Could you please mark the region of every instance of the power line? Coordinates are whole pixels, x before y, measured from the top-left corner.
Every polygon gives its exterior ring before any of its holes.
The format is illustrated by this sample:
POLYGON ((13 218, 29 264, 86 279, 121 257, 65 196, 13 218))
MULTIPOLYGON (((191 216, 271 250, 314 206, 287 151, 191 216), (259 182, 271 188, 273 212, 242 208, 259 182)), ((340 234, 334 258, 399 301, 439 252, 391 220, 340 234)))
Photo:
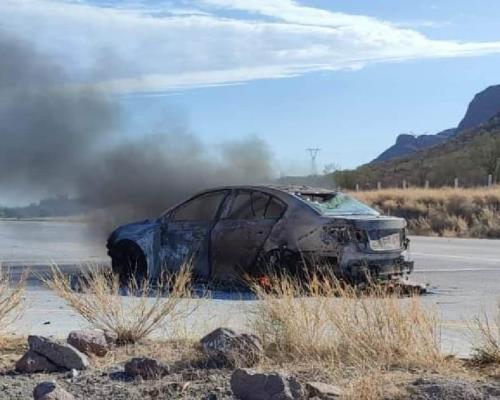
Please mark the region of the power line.
POLYGON ((320 151, 322 150, 319 148, 307 148, 306 151, 310 154, 311 160, 311 174, 312 176, 316 176, 318 173, 317 169, 317 165, 316 161, 320 151))

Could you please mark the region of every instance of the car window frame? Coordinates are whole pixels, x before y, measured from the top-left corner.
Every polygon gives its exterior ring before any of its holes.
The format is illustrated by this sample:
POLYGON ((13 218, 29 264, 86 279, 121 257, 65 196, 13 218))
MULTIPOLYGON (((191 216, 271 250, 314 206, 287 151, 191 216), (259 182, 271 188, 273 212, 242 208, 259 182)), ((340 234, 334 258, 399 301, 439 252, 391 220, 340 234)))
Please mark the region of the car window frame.
POLYGON ((231 194, 231 190, 227 189, 220 189, 216 190, 205 192, 194 196, 175 206, 169 210, 164 214, 163 219, 165 221, 177 223, 192 223, 209 222, 214 223, 218 222, 225 207, 228 198, 231 194), (179 209, 184 206, 188 203, 197 199, 204 196, 221 192, 225 194, 221 200, 213 220, 175 220, 175 212, 179 209))
MULTIPOLYGON (((248 221, 252 222, 267 221, 279 221, 287 211, 288 205, 283 201, 277 197, 270 193, 256 189, 250 188, 248 189, 236 189, 233 191, 232 198, 227 205, 227 207, 224 213, 220 219, 226 221, 248 221), (260 218, 248 219, 235 219, 230 217, 232 209, 237 197, 241 192, 245 192, 250 193, 250 199, 252 199, 252 193, 255 192, 263 194, 269 197, 269 199, 266 204, 266 207, 264 213, 264 217, 260 218), (270 203, 273 198, 278 204, 282 205, 283 209, 279 217, 272 217, 274 218, 265 217, 268 207, 270 203)), ((251 200, 251 204, 253 213, 255 213, 255 210, 253 210, 253 200, 251 200)))

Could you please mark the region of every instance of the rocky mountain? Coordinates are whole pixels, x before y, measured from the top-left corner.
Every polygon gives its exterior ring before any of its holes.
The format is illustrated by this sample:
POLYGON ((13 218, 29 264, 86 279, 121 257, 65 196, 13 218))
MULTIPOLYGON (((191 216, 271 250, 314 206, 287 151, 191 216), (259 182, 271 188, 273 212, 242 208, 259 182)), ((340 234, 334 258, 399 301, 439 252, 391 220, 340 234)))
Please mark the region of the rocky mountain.
POLYGON ((496 86, 491 86, 476 95, 469 105, 466 114, 458 126, 457 130, 460 132, 475 127, 488 120, 493 116, 500 111, 500 85, 494 85, 496 86))
POLYGON ((353 190, 358 184, 360 188, 374 189, 379 181, 383 187, 401 187, 402 181, 406 181, 408 185, 422 187, 428 182, 433 187, 452 186, 457 177, 461 186, 485 186, 488 180, 488 175, 492 175, 494 182, 500 183, 500 112, 486 122, 450 137, 442 143, 407 155, 380 162, 366 164, 354 170, 337 171, 333 178, 340 187, 353 190))
POLYGON ((489 87, 476 95, 469 105, 466 114, 459 124, 457 128, 451 128, 433 135, 421 135, 417 136, 408 134, 402 134, 398 136, 396 143, 377 157, 373 162, 380 162, 410 155, 414 153, 443 143, 453 137, 462 133, 468 129, 475 127, 487 121, 500 111, 500 85, 496 85, 489 87))

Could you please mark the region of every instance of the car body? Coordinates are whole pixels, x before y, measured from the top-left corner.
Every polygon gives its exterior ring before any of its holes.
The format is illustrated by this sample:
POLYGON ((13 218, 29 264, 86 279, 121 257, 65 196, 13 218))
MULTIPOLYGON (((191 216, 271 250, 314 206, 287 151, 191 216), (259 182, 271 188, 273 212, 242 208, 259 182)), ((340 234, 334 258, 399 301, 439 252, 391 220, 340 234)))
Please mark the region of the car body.
POLYGON ((232 186, 215 188, 201 192, 168 210, 157 219, 141 221, 119 227, 110 235, 107 245, 114 270, 126 279, 133 275, 156 280, 165 271, 176 272, 185 262, 190 262, 194 276, 201 281, 235 281, 245 274, 255 275, 264 274, 264 265, 283 268, 295 273, 306 265, 325 264, 338 276, 355 282, 363 280, 368 276, 388 279, 405 276, 413 270, 413 263, 407 259, 408 240, 406 236, 406 223, 404 219, 384 216, 349 195, 339 191, 301 186, 263 186, 232 186))

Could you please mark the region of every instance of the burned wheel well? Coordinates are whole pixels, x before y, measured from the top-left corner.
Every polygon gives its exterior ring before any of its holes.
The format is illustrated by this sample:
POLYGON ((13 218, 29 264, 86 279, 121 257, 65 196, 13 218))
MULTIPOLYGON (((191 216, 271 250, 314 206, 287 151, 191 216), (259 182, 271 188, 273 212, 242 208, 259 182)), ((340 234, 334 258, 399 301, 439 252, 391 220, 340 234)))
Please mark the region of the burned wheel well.
POLYGON ((125 239, 119 241, 112 246, 109 252, 111 259, 113 273, 118 274, 122 283, 128 282, 131 278, 135 278, 139 282, 147 277, 147 262, 145 254, 142 250, 134 241, 125 239))

